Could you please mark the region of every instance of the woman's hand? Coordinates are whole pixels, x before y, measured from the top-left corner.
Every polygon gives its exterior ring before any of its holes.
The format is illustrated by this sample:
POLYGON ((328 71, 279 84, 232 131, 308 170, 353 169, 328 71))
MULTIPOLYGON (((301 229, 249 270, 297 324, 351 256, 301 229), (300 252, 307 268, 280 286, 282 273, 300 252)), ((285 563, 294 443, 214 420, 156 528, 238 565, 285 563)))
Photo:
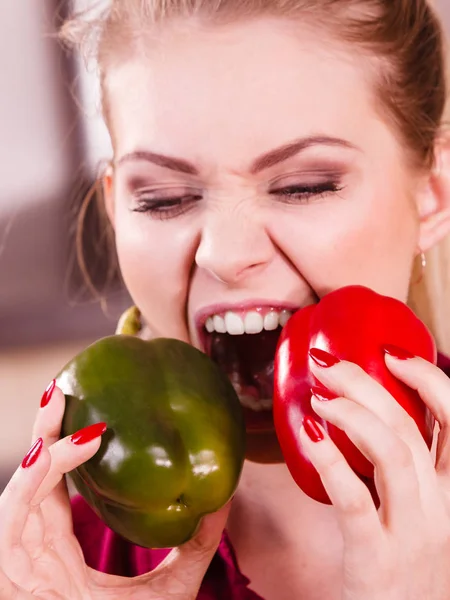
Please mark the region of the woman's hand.
POLYGON ((336 511, 344 538, 343 586, 341 600, 449 600, 450 589, 450 380, 439 368, 417 357, 409 357, 407 352, 394 348, 385 356, 386 364, 393 375, 418 392, 440 425, 435 461, 413 420, 385 389, 355 364, 342 361, 327 367, 314 364, 314 375, 331 391, 340 397, 327 401, 313 397, 312 407, 320 417, 343 430, 375 467, 375 482, 380 501, 378 512, 369 491, 351 469, 341 453, 322 428, 313 420, 300 430, 301 440, 311 461, 318 471, 336 511))
POLYGON ((87 433, 97 435, 93 439, 76 444, 69 438, 59 439, 65 403, 62 391, 55 387, 49 404, 40 409, 34 426, 33 439, 37 440, 31 452, 13 476, 0 498, 0 600, 50 599, 79 600, 109 599, 158 600, 165 598, 176 600, 192 600, 196 597, 204 575, 219 543, 229 510, 229 505, 204 519, 201 529, 193 540, 173 551, 159 567, 150 573, 136 578, 124 578, 100 573, 86 566, 79 544, 73 533, 70 503, 63 475, 91 458, 100 447, 101 426, 87 433))

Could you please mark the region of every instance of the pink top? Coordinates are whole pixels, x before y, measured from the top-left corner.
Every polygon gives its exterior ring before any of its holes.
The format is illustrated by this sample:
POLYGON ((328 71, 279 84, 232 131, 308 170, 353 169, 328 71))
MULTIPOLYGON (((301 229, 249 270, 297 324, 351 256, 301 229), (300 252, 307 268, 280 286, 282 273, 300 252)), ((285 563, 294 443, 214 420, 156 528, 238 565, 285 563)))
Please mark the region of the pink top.
MULTIPOLYGON (((106 527, 90 508, 81 496, 76 496, 72 501, 72 508, 75 534, 78 539, 84 554, 86 562, 89 566, 101 572, 118 575, 132 577, 147 573, 156 567, 168 554, 170 550, 149 550, 129 543, 106 527)), ((233 548, 225 530, 218 549, 211 563, 203 581, 197 600, 263 600, 260 596, 248 588, 249 579, 240 571, 233 548)), ((439 367, 450 376, 450 359, 440 355, 438 362, 439 367)))
MULTIPOLYGON (((151 550, 140 547, 126 541, 106 527, 90 508, 81 496, 76 496, 72 501, 72 508, 75 534, 81 545, 87 565, 99 571, 111 574, 131 577, 144 574, 154 569, 168 554, 171 550, 151 550)), ((217 552, 210 564, 197 597, 198 600, 263 600, 260 596, 248 589, 249 580, 240 572, 233 549, 226 532, 224 532, 217 552)))

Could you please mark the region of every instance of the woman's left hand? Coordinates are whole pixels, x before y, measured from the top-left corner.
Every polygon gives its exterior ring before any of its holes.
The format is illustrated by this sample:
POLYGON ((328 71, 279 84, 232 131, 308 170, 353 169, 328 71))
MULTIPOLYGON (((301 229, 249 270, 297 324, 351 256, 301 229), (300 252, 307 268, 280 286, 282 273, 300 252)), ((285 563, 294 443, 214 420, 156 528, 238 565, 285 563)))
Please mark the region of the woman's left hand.
POLYGON ((390 372, 410 387, 416 389, 435 417, 440 426, 435 461, 414 421, 384 388, 355 364, 342 361, 328 368, 313 365, 314 374, 325 387, 339 395, 337 399, 326 401, 313 398, 312 407, 320 417, 343 430, 375 467, 375 482, 380 501, 378 511, 367 487, 355 474, 341 453, 322 428, 318 426, 323 438, 315 444, 302 426, 300 434, 302 443, 311 461, 317 470, 337 513, 344 539, 344 552, 342 600, 449 600, 450 593, 450 379, 437 367, 418 357, 402 359, 386 354, 385 359, 390 372))

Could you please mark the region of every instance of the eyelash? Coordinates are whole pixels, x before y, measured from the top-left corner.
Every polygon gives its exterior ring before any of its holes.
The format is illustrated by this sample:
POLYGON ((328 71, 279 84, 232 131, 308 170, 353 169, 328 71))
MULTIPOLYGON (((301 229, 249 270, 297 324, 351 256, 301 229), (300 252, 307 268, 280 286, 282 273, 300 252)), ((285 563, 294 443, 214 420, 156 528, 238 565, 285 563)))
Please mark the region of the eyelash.
POLYGON ((330 194, 342 191, 343 187, 339 185, 336 181, 328 181, 312 185, 297 185, 295 184, 278 189, 270 192, 272 195, 276 195, 287 198, 288 204, 291 200, 293 204, 302 202, 307 203, 311 197, 316 197, 323 198, 330 194))
MULTIPOLYGON (((173 218, 183 215, 193 207, 195 203, 201 200, 202 196, 191 195, 162 198, 147 198, 143 195, 138 198, 138 206, 132 210, 133 212, 150 214, 154 218, 158 218, 162 220, 173 218)), ((270 195, 274 195, 282 198, 282 202, 295 204, 300 203, 306 203, 313 197, 318 197, 322 198, 330 194, 340 192, 343 188, 335 181, 328 181, 312 185, 292 185, 270 191, 270 195)))
POLYGON ((134 212, 150 214, 153 218, 158 218, 162 220, 173 218, 186 213, 194 204, 202 199, 202 197, 193 195, 162 198, 147 198, 144 196, 138 197, 138 206, 132 211, 134 212))

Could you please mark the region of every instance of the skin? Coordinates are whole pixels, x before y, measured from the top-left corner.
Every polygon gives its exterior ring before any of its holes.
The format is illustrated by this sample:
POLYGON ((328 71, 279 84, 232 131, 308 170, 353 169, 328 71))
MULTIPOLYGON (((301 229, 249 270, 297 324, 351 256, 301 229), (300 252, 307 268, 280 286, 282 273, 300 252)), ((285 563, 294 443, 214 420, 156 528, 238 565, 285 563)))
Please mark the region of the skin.
MULTIPOLYGON (((437 168, 428 174, 409 168, 400 138, 377 108, 368 64, 351 48, 349 53, 322 35, 279 21, 262 20, 221 29, 168 29, 150 44, 147 57, 137 55, 109 73, 107 84, 116 159, 104 182, 107 210, 116 233, 118 255, 125 282, 152 334, 174 337, 201 347, 195 320, 200 310, 224 302, 305 306, 333 289, 352 283, 363 284, 404 301, 407 297, 414 257, 437 243, 450 229, 449 148, 444 137, 436 145, 437 168), (177 195, 195 194, 197 201, 184 204, 182 214, 136 212, 139 196, 165 184, 177 195), (254 174, 250 166, 261 154, 310 135, 339 138, 344 144, 316 144, 277 164, 254 174), (333 179, 340 190, 290 203, 269 192, 292 185, 317 185, 333 179), (196 165, 197 175, 180 173, 140 159, 123 158, 139 150, 177 157, 196 165)), ((0 541, 0 592, 20 590, 18 598, 40 597, 36 591, 47 585, 74 598, 115 597, 193 599, 226 523, 241 568, 251 581, 250 587, 266 599, 349 600, 445 600, 450 595, 450 495, 450 448, 446 440, 450 381, 435 367, 416 358, 403 362, 387 355, 387 365, 396 376, 418 391, 443 428, 434 462, 411 420, 385 391, 355 365, 342 362, 328 369, 315 367, 315 376, 340 397, 335 401, 314 404, 317 414, 342 428, 375 465, 382 506, 378 514, 368 493, 328 437, 315 444, 302 429, 299 434, 308 454, 320 473, 334 506, 322 506, 303 495, 293 482, 273 445, 273 454, 247 461, 238 492, 231 506, 205 520, 203 531, 188 547, 176 550, 159 571, 135 581, 94 574, 82 562, 69 528, 70 514, 59 475, 90 457, 98 449, 98 440, 76 449, 66 440, 57 441, 64 400, 59 390, 37 417, 34 436, 42 435, 46 443, 40 459, 27 471, 19 469, 0 501, 0 521, 9 524, 0 541), (56 558, 36 535, 35 512, 47 528, 49 540, 58 532, 56 558), (28 564, 23 556, 35 556, 38 547, 49 572, 39 571, 40 560, 28 564), (68 574, 57 587, 54 572, 68 574)))
MULTIPOLYGON (((439 211, 439 199, 432 196, 426 180, 411 176, 401 142, 376 110, 371 82, 365 80, 365 62, 353 60, 340 49, 316 42, 317 37, 304 30, 300 36, 284 23, 262 22, 191 36, 175 30, 162 36, 149 60, 136 60, 112 72, 108 84, 116 159, 114 170, 106 184, 108 211, 115 228, 119 259, 126 285, 154 335, 170 335, 201 347, 195 322, 198 311, 220 302, 232 303, 272 301, 303 306, 339 286, 358 283, 406 301, 413 257, 430 243, 426 219, 419 221, 426 208, 439 211), (186 212, 180 215, 135 213, 137 193, 170 183, 170 195, 184 195, 192 187, 203 199, 196 203, 185 203, 186 212), (254 176, 248 166, 260 155, 294 140, 320 134, 345 141, 351 148, 318 144, 254 176), (284 203, 267 192, 284 186, 318 183, 331 179, 343 190, 301 202, 284 203), (178 174, 144 161, 123 158, 139 149, 182 158, 196 166, 199 175, 178 174), (133 178, 142 178, 137 186, 133 178)), ((283 465, 264 470, 249 462, 228 525, 243 570, 250 576, 255 590, 281 599, 277 573, 284 572, 289 583, 286 598, 295 586, 308 598, 324 597, 317 580, 325 562, 338 580, 342 543, 332 512, 300 498, 283 465), (268 520, 282 549, 275 568, 273 554, 257 550, 266 546, 268 520), (298 528, 292 529, 291 506, 296 504, 298 528), (294 576, 303 560, 309 563, 303 574, 294 576), (303 531, 301 542, 296 532, 303 531)), ((260 445, 254 435, 248 437, 253 459, 266 460, 269 447, 277 461, 275 435, 260 445)))

